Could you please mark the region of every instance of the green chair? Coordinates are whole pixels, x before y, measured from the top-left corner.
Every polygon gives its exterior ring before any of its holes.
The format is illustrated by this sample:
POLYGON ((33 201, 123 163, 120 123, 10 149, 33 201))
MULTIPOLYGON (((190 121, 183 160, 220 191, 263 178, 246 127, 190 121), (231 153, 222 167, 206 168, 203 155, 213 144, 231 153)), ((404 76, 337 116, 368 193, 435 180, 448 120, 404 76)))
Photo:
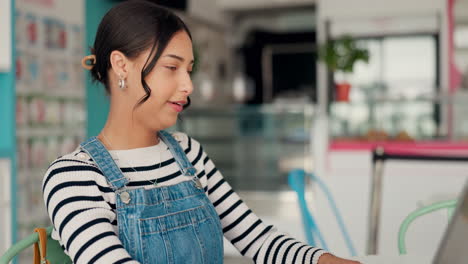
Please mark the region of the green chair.
MULTIPOLYGON (((70 258, 65 253, 59 243, 55 240, 50 237, 53 227, 51 226, 46 229, 47 233, 47 260, 52 264, 71 264, 72 262, 70 258)), ((8 264, 16 256, 24 250, 32 247, 39 239, 38 234, 34 233, 23 239, 18 242, 8 249, 0 258, 0 264, 8 264)))
POLYGON ((420 208, 414 211, 407 216, 404 220, 400 226, 398 238, 398 247, 400 255, 407 253, 406 246, 405 237, 406 239, 406 233, 408 229, 410 224, 417 218, 424 215, 428 214, 441 209, 449 209, 449 216, 450 218, 455 208, 457 203, 456 199, 452 200, 439 202, 420 208))

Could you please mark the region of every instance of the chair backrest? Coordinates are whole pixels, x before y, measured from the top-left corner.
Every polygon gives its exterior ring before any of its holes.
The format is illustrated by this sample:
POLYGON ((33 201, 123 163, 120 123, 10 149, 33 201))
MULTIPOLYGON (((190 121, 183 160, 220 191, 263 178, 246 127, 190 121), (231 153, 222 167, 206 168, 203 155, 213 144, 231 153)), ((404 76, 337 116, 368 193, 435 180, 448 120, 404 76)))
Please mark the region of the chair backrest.
POLYGON ((439 202, 420 208, 412 212, 405 218, 400 226, 398 237, 398 248, 400 254, 405 254, 407 253, 405 240, 407 231, 410 225, 413 221, 419 217, 433 212, 439 210, 444 209, 448 209, 449 218, 451 216, 455 207, 456 207, 457 201, 456 199, 452 200, 439 202))
POLYGON ((351 256, 356 256, 356 251, 345 225, 337 206, 330 191, 324 182, 318 177, 312 173, 307 173, 301 169, 295 169, 289 172, 288 181, 290 186, 297 194, 306 235, 309 244, 315 245, 315 237, 319 240, 323 249, 328 250, 327 244, 320 231, 312 214, 308 208, 305 196, 305 181, 307 175, 310 179, 320 187, 326 196, 329 203, 330 207, 334 214, 351 256))
POLYGON ((307 241, 311 245, 316 245, 315 238, 318 238, 322 244, 322 247, 327 247, 323 245, 325 243, 323 238, 321 235, 315 220, 313 216, 309 210, 307 204, 305 197, 305 173, 300 170, 296 170, 289 173, 288 182, 291 189, 295 191, 298 197, 298 201, 300 210, 301 211, 302 221, 307 241))
MULTIPOLYGON (((72 262, 70 258, 65 253, 59 243, 55 240, 50 237, 53 227, 51 226, 47 228, 47 258, 50 263, 55 264, 55 263, 62 264, 71 264, 72 262)), ((34 243, 38 242, 38 233, 34 233, 19 241, 8 249, 0 258, 0 264, 7 264, 11 262, 11 260, 23 251, 31 247, 34 243)))

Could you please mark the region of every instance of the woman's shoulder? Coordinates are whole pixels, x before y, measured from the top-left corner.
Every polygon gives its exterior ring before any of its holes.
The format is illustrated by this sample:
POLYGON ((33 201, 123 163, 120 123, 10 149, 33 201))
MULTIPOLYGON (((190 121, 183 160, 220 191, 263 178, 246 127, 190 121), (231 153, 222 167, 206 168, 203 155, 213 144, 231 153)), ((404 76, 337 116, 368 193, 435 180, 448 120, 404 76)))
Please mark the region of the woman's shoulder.
POLYGON ((68 174, 76 172, 88 173, 95 174, 102 174, 96 163, 90 158, 91 157, 78 146, 76 149, 69 153, 64 154, 51 162, 45 174, 45 178, 55 174, 68 174))
POLYGON ((78 147, 73 151, 60 156, 52 162, 50 164, 43 178, 43 186, 45 189, 45 185, 54 185, 69 181, 84 180, 92 180, 105 185, 105 179, 101 171, 90 157, 83 150, 78 147))
POLYGON ((65 165, 77 165, 79 164, 92 166, 96 167, 95 163, 88 154, 79 147, 76 148, 76 149, 69 153, 64 154, 60 156, 52 162, 49 166, 49 168, 52 167, 61 167, 65 165))

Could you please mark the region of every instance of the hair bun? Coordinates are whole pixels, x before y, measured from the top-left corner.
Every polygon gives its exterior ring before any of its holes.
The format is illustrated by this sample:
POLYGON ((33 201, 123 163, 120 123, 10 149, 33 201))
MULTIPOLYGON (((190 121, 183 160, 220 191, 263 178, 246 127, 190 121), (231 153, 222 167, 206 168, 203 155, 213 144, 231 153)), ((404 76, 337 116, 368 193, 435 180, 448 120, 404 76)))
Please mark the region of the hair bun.
POLYGON ((88 70, 91 70, 94 66, 96 63, 96 57, 93 53, 92 55, 90 55, 83 57, 82 62, 81 60, 82 67, 88 70), (90 63, 87 62, 89 61, 90 63))

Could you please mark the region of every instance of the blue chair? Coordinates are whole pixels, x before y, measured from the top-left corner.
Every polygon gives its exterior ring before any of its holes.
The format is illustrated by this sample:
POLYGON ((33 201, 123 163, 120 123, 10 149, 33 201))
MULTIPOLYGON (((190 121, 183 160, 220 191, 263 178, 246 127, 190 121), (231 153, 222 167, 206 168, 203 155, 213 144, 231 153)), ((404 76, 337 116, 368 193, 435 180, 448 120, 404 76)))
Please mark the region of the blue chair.
POLYGON ((324 238, 320 231, 312 214, 308 208, 305 196, 305 177, 307 176, 311 178, 313 182, 317 183, 327 197, 330 205, 334 213, 348 248, 351 256, 356 256, 356 250, 351 240, 335 202, 329 190, 326 186, 325 183, 312 173, 307 173, 303 170, 299 169, 293 169, 288 176, 288 181, 289 185, 297 194, 302 217, 302 220, 307 240, 310 245, 317 245, 315 240, 318 239, 322 248, 326 250, 329 250, 324 238))

